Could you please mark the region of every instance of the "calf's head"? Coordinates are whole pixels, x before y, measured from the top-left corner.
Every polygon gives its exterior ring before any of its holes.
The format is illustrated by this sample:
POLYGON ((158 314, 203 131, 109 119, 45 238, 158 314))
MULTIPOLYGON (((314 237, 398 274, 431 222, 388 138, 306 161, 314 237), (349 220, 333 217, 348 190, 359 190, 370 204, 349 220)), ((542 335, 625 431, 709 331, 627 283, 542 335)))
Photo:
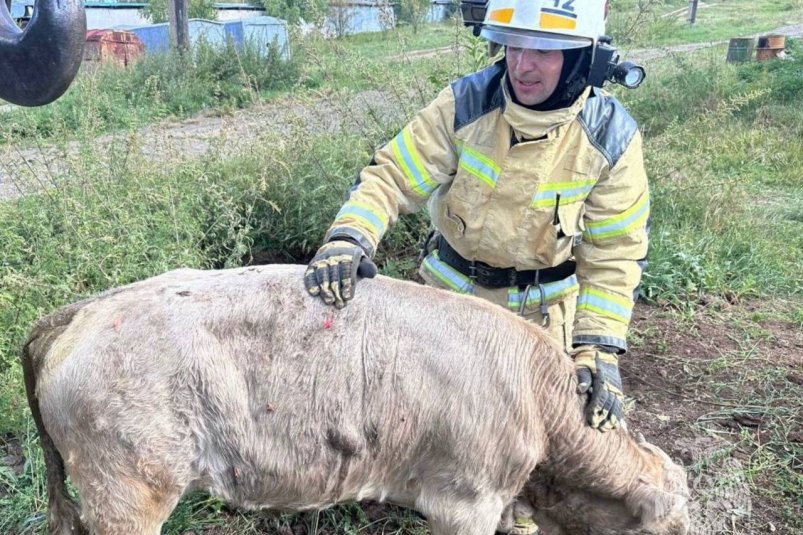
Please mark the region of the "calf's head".
POLYGON ((637 442, 647 468, 617 497, 560 482, 559 474, 535 474, 525 490, 525 496, 536 511, 535 518, 545 535, 687 535, 689 528, 689 492, 684 469, 673 461, 660 448, 644 441, 642 436, 637 442))

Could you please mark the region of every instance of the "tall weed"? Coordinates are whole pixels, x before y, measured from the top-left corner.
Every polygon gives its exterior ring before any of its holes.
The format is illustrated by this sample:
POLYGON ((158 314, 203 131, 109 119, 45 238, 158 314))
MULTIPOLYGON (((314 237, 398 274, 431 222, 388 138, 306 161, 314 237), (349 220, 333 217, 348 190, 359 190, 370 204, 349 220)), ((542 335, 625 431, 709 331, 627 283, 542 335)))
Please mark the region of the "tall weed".
POLYGON ((30 139, 43 139, 60 136, 84 129, 95 133, 116 129, 134 127, 166 117, 184 117, 207 108, 240 108, 252 103, 265 92, 288 88, 296 84, 299 77, 299 65, 295 59, 286 59, 278 46, 272 45, 265 53, 256 42, 248 42, 239 49, 230 42, 223 46, 212 45, 202 40, 187 54, 172 52, 147 54, 137 62, 126 68, 110 64, 100 66, 93 72, 86 70, 79 76, 65 95, 49 106, 31 109, 17 109, 6 113, 0 127, 0 140, 13 139, 15 143, 30 139), (86 125, 89 118, 93 124, 86 125))
POLYGON ((654 110, 657 116, 647 129, 646 162, 652 182, 653 234, 651 241, 651 264, 644 277, 644 293, 649 298, 688 303, 705 292, 729 295, 801 295, 803 280, 794 251, 803 249, 802 226, 796 215, 803 211, 803 187, 791 177, 799 176, 803 139, 788 134, 790 129, 799 128, 800 112, 789 110, 787 97, 775 100, 775 91, 793 95, 803 87, 803 80, 796 82, 800 66, 799 60, 777 62, 773 65, 716 66, 705 60, 702 64, 686 61, 682 72, 674 69, 656 77, 651 88, 638 97, 634 110, 637 115, 654 110), (683 108, 670 91, 683 80, 700 80, 702 87, 689 86, 689 93, 698 95, 683 108), (773 76, 753 76, 756 71, 777 73, 773 76), (786 110, 784 114, 767 112, 768 107, 786 110))

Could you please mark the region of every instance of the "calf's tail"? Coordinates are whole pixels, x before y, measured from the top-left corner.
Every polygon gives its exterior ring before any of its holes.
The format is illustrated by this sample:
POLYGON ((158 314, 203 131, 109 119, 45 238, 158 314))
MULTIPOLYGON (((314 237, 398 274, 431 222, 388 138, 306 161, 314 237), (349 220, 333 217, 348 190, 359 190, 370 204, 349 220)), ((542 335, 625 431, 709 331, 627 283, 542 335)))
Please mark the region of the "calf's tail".
POLYGON ((22 355, 22 363, 28 402, 40 437, 46 468, 47 485, 49 498, 48 503, 48 522, 50 535, 88 535, 89 532, 80 519, 80 512, 78 504, 68 495, 65 470, 63 458, 56 448, 43 423, 36 392, 36 372, 40 359, 45 355, 38 355, 36 349, 31 346, 35 338, 31 338, 24 347, 22 355))

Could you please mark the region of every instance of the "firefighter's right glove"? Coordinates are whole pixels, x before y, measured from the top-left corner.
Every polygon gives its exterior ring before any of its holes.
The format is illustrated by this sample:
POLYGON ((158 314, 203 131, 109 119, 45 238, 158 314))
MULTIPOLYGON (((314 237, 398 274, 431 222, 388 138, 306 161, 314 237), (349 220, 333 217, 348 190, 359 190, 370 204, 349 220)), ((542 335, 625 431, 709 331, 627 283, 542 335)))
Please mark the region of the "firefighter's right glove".
POLYGON ((333 240, 323 245, 310 262, 304 276, 304 284, 309 294, 313 296, 320 296, 327 305, 333 305, 339 309, 344 307, 347 301, 353 298, 358 276, 366 278, 373 278, 377 272, 376 266, 360 246, 345 240, 333 240))
POLYGON ((622 389, 622 383, 618 367, 618 357, 595 346, 581 346, 572 351, 578 383, 578 393, 587 395, 585 413, 588 424, 602 432, 617 428, 623 420, 624 395, 622 389))

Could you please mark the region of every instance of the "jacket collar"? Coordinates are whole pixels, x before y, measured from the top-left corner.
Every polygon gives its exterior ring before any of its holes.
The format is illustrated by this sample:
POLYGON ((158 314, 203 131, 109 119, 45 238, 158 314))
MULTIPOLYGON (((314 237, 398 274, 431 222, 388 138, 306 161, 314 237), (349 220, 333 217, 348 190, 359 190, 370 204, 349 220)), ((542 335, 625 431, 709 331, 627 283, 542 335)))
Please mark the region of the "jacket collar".
POLYGON ((503 116, 513 130, 517 138, 528 140, 542 138, 546 135, 550 139, 557 136, 561 131, 560 127, 569 123, 574 120, 583 108, 590 92, 590 87, 587 87, 570 107, 547 111, 538 111, 529 109, 514 102, 509 94, 507 80, 507 74, 501 79, 501 89, 504 94, 503 116))

